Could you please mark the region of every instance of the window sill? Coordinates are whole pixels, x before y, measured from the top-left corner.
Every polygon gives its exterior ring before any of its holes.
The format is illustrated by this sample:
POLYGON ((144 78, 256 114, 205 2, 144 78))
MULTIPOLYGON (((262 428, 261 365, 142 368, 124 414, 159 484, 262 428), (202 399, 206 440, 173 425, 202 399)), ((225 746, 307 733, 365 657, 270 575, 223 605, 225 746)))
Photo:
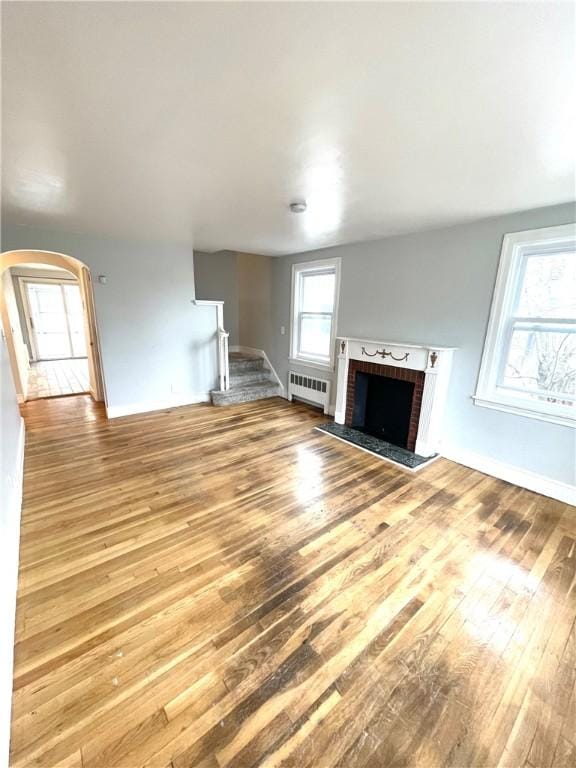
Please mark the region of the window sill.
POLYGON ((333 364, 329 363, 323 363, 316 361, 312 361, 302 358, 290 357, 288 363, 302 366, 316 369, 330 372, 334 373, 334 368, 333 364))
POLYGON ((576 428, 576 413, 574 417, 552 414, 529 408, 525 406, 517 405, 495 399, 491 399, 475 396, 472 397, 473 401, 475 405, 518 415, 560 425, 569 427, 576 428))

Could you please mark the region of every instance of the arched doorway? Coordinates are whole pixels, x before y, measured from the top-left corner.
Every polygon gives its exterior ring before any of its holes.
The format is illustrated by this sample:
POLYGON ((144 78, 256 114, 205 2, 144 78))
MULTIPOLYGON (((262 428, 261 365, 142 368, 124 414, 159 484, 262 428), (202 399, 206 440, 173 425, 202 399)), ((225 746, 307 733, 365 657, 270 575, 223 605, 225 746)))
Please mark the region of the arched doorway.
MULTIPOLYGON (((48 267, 63 270, 72 275, 78 282, 82 304, 88 366, 89 392, 96 401, 105 401, 105 393, 91 276, 89 268, 82 261, 67 255, 48 251, 30 250, 13 250, 0 254, 0 278, 4 277, 6 271, 12 267, 48 267)), ((27 383, 24 379, 23 357, 24 353, 21 345, 15 337, 13 311, 5 299, 4 290, 2 285, 0 304, 0 310, 16 391, 21 402, 26 400, 27 383)))

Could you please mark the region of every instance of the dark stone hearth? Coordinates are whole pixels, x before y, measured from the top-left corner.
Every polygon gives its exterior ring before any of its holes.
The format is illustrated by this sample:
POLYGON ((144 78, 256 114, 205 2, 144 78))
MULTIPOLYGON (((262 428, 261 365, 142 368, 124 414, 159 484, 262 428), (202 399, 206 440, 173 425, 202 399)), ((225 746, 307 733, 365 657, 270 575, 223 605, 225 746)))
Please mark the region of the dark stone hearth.
POLYGON ((317 429, 326 433, 332 435, 371 452, 376 455, 390 460, 411 469, 419 467, 435 458, 437 453, 430 457, 420 456, 404 448, 399 447, 373 436, 344 425, 333 423, 327 423, 317 427, 317 429))

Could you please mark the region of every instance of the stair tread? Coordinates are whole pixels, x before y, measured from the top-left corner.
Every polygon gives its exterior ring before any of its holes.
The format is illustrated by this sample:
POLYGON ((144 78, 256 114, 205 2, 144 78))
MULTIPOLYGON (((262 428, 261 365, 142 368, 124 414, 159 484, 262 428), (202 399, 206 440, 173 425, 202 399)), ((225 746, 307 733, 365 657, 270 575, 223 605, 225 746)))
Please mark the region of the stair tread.
POLYGON ((262 357, 252 356, 243 356, 239 357, 229 357, 229 367, 231 375, 243 372, 264 370, 264 361, 262 357))
POLYGON ((252 384, 244 387, 234 388, 224 391, 212 391, 212 401, 214 405, 235 404, 260 399, 277 396, 281 395, 281 388, 275 381, 271 380, 252 384))
POLYGON ((233 387, 225 391, 224 394, 229 393, 237 393, 254 390, 263 389, 271 387, 279 387, 278 383, 272 379, 267 379, 269 380, 253 382, 244 386, 233 387))
POLYGON ((252 370, 247 370, 231 371, 230 375, 231 387, 236 383, 240 384, 243 382, 248 382, 252 381, 256 382, 266 380, 270 380, 270 371, 266 369, 256 369, 252 370))
POLYGON ((229 355, 229 361, 235 362, 247 360, 251 361, 258 360, 262 359, 261 356, 247 353, 231 352, 229 355))

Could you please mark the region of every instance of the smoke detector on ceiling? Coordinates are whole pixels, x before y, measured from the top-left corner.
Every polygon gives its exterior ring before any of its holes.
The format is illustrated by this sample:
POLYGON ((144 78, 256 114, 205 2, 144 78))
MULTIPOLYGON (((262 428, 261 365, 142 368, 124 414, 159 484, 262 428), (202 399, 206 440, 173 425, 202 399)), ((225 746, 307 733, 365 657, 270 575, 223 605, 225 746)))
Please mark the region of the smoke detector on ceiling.
POLYGON ((306 211, 307 207, 307 205, 305 201, 298 201, 296 202, 292 202, 289 207, 290 207, 291 212, 296 213, 301 213, 306 211))

